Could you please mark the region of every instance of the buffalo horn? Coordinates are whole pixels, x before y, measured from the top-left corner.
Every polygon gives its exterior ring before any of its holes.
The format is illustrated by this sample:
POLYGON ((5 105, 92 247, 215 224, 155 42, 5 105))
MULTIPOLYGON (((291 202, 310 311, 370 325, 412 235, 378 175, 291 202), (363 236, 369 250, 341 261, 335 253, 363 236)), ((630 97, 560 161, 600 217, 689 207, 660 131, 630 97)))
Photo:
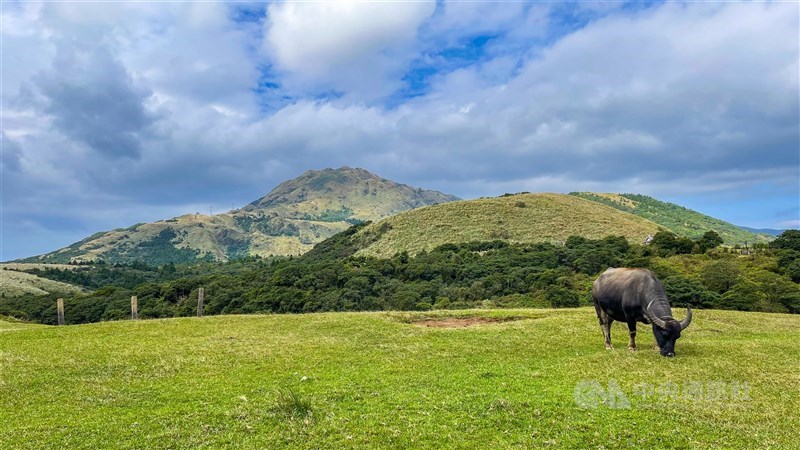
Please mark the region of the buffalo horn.
POLYGON ((660 328, 665 329, 667 328, 666 323, 665 321, 657 317, 655 314, 651 313, 651 312, 648 304, 648 308, 645 309, 645 312, 650 322, 654 324, 660 328))
POLYGON ((690 324, 692 320, 692 312, 691 308, 687 306, 687 315, 681 322, 680 320, 680 325, 682 330, 688 327, 690 324))

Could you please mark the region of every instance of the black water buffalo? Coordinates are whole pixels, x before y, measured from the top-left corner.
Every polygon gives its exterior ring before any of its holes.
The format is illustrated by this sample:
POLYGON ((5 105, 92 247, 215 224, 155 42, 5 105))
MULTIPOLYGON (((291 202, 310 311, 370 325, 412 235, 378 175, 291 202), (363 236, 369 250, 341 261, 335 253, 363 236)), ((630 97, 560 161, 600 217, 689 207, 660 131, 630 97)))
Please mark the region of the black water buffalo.
POLYGON ((687 317, 680 321, 675 320, 661 283, 649 270, 630 268, 609 268, 593 283, 592 294, 598 318, 604 335, 606 349, 612 349, 610 335, 611 325, 614 320, 627 323, 630 335, 629 350, 635 350, 636 322, 652 324, 657 346, 662 356, 673 357, 675 341, 680 337, 681 331, 688 327, 692 319, 692 310, 687 308, 687 317))

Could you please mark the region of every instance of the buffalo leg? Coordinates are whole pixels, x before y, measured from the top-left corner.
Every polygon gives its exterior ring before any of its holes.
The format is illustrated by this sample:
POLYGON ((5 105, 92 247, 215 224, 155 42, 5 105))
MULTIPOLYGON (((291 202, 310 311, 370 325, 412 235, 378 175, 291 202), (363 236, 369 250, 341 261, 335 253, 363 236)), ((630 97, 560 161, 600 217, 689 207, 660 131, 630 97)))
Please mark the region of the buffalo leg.
POLYGON ((636 322, 634 321, 628 321, 629 335, 629 343, 628 348, 631 352, 636 350, 635 340, 636 332, 636 322))
POLYGON ((613 349, 611 342, 611 325, 613 321, 602 309, 595 300, 595 306, 600 326, 604 336, 605 349, 613 349))
POLYGON ((604 335, 604 343, 606 349, 613 349, 613 346, 611 342, 611 325, 613 320, 608 317, 604 323, 602 319, 600 324, 604 335))

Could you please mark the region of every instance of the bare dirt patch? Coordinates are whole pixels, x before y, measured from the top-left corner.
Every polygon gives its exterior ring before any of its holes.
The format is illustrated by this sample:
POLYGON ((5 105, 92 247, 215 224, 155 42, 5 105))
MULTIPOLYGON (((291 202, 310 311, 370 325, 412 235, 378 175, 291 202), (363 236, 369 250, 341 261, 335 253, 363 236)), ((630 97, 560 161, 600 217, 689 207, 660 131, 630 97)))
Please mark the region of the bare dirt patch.
POLYGON ((498 318, 476 317, 463 317, 459 318, 455 317, 448 317, 444 318, 432 318, 418 320, 411 322, 415 325, 436 328, 463 328, 483 324, 496 323, 500 323, 514 320, 518 320, 518 318, 498 318))

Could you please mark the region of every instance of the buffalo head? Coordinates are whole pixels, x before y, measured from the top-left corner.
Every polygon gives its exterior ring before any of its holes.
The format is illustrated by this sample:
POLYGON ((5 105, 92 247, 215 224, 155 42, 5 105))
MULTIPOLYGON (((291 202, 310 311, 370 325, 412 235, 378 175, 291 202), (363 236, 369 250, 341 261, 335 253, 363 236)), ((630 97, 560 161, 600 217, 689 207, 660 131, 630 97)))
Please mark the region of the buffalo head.
POLYGON ((692 313, 691 308, 687 307, 687 317, 680 321, 678 321, 670 317, 661 319, 648 308, 646 312, 647 317, 653 325, 654 334, 662 356, 671 357, 675 356, 674 350, 675 342, 681 335, 681 331, 688 327, 692 319, 692 313))

